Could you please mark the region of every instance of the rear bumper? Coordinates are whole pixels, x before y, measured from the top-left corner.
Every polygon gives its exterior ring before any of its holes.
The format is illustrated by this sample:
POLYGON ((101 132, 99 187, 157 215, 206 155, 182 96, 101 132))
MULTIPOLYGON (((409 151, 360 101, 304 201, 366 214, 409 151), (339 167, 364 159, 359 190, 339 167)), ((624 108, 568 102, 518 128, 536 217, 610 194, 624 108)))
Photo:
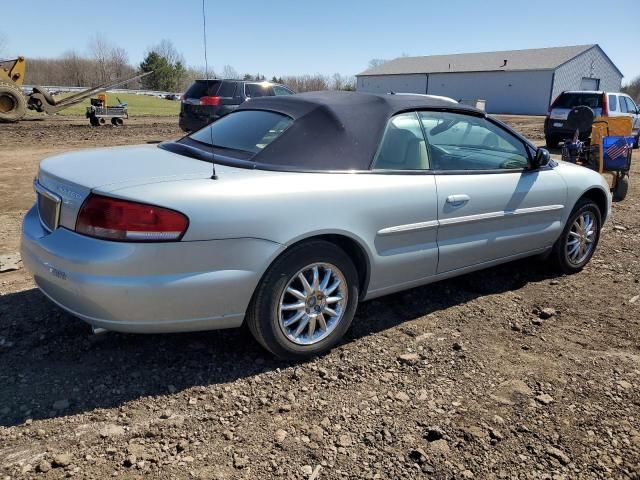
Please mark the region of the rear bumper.
MULTIPOLYGON (((546 118, 544 124, 544 133, 546 137, 555 137, 561 140, 569 139, 573 138, 576 131, 566 127, 566 121, 562 120, 557 120, 546 118), (562 125, 557 127, 556 124, 562 125)), ((585 140, 589 137, 589 133, 585 132, 580 134, 580 140, 585 140)))
POLYGON ((239 106, 236 104, 225 104, 217 106, 200 106, 200 111, 192 111, 194 110, 183 104, 179 116, 179 125, 182 130, 186 132, 191 132, 199 130, 214 121, 222 117, 235 110, 239 106))
POLYGON ((263 272, 281 249, 280 244, 258 239, 243 239, 164 243, 130 243, 105 241, 82 236, 64 228, 49 233, 42 228, 35 207, 24 217, 21 250, 24 265, 33 274, 36 284, 47 297, 67 311, 94 326, 117 331, 139 333, 179 332, 228 328, 240 326, 252 294, 263 272))
POLYGON ((207 118, 199 117, 192 115, 188 114, 180 113, 179 118, 179 126, 183 131, 187 133, 192 132, 199 130, 218 118, 218 116, 214 116, 211 118, 207 118))

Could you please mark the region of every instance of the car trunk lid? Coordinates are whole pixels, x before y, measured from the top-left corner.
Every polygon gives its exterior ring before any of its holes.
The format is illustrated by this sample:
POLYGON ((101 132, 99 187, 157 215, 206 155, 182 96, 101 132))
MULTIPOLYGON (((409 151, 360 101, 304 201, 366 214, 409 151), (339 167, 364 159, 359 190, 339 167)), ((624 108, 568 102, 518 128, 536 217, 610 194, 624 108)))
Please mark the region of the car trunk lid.
POLYGON ((207 178, 211 177, 213 167, 210 163, 176 154, 160 149, 155 145, 142 145, 130 147, 117 147, 94 150, 83 150, 61 154, 42 161, 36 182, 37 201, 42 223, 49 231, 61 226, 73 229, 79 209, 91 191, 96 189, 109 190, 160 182, 207 178))

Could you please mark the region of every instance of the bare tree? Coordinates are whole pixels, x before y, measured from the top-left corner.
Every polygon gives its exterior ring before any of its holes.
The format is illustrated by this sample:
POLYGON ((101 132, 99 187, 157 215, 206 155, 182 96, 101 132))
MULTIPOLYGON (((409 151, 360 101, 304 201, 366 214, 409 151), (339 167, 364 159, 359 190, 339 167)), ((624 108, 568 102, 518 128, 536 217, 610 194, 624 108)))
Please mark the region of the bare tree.
POLYGON ((230 65, 225 65, 223 68, 222 74, 222 78, 231 79, 238 79, 239 77, 239 73, 230 65))
POLYGON ((109 65, 112 47, 104 34, 97 32, 90 42, 89 48, 93 58, 96 63, 96 76, 97 83, 106 83, 110 78, 109 65))
POLYGON ((329 80, 325 76, 318 74, 314 75, 286 76, 282 78, 282 83, 295 91, 300 93, 310 91, 329 90, 329 80))
POLYGON ((389 61, 385 59, 375 58, 369 61, 369 68, 374 68, 379 66, 389 61))
POLYGON ((190 67, 186 69, 186 73, 182 81, 178 86, 178 90, 182 92, 186 90, 195 80, 200 79, 206 79, 208 74, 208 78, 212 79, 217 77, 215 73, 210 67, 208 73, 204 67, 190 67))
POLYGON ((628 94, 635 99, 636 103, 640 102, 640 75, 635 78, 626 85, 622 87, 621 91, 628 94))
POLYGON ((171 41, 167 39, 163 39, 158 44, 151 47, 150 50, 165 58, 170 64, 175 64, 179 63, 183 65, 185 64, 184 56, 180 53, 177 50, 171 41))
POLYGON ((331 83, 330 88, 333 90, 342 90, 345 82, 341 74, 337 73, 335 73, 331 78, 331 83))
POLYGON ((128 55, 126 51, 121 47, 113 47, 110 52, 109 59, 110 68, 114 75, 118 78, 123 76, 128 73, 130 69, 128 55))
POLYGON ((81 57, 76 51, 72 50, 63 54, 63 55, 60 61, 64 74, 64 78, 61 83, 65 85, 81 87, 89 84, 90 82, 88 76, 91 70, 91 63, 88 59, 81 57))

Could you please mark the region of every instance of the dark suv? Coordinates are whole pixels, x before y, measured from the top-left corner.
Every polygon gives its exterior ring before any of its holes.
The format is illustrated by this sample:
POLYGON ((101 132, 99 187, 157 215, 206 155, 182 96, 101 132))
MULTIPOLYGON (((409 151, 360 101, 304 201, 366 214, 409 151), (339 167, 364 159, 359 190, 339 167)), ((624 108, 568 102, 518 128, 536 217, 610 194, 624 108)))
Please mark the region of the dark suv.
POLYGON ((281 95, 291 95, 295 93, 283 85, 267 82, 246 81, 240 80, 213 79, 209 80, 196 80, 185 93, 181 100, 181 110, 179 116, 179 127, 186 132, 196 131, 217 119, 231 112, 248 99, 254 97, 281 95))

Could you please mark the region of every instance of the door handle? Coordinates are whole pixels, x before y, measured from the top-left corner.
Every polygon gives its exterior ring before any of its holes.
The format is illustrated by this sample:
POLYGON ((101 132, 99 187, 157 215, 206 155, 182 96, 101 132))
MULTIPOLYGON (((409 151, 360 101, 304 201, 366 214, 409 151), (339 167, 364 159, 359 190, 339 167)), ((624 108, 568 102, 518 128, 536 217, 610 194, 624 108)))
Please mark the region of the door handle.
POLYGON ((446 200, 446 202, 452 205, 461 205, 469 201, 470 201, 470 196, 465 194, 457 194, 453 195, 449 195, 446 200))

